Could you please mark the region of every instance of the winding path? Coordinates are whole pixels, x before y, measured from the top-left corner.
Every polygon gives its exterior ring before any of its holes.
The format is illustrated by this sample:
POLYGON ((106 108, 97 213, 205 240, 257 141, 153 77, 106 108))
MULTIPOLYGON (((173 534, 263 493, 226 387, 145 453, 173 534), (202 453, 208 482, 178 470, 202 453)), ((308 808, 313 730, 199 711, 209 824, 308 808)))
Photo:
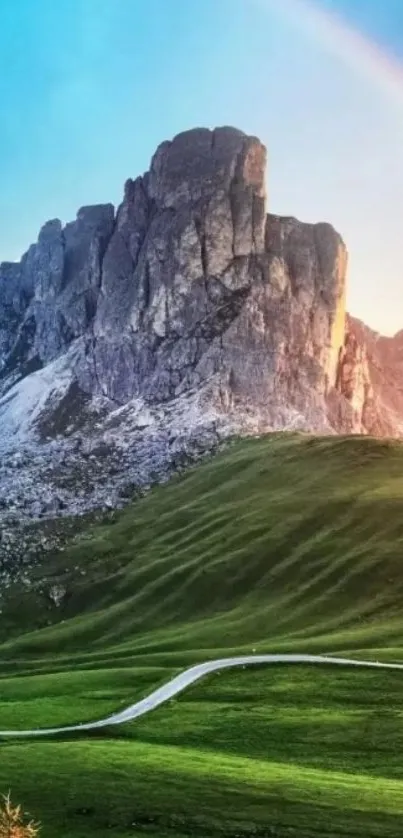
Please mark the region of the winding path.
POLYGON ((99 729, 110 725, 121 724, 139 717, 149 712, 184 690, 189 686, 211 672, 233 667, 267 664, 303 664, 326 665, 403 670, 403 664, 358 660, 320 655, 300 654, 273 654, 259 655, 254 655, 234 657, 208 661, 191 667, 151 693, 148 697, 138 701, 124 710, 97 721, 53 728, 44 728, 29 730, 18 730, 0 731, 0 737, 24 737, 45 736, 55 734, 99 729))

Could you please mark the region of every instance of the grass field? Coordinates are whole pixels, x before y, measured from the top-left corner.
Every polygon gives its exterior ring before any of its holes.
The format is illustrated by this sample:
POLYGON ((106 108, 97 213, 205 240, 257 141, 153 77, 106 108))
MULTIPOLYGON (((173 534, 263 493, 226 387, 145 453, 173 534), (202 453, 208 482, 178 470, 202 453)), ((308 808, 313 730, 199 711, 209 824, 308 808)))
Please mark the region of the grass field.
MULTIPOLYGON (((296 435, 274 435, 231 445, 225 451, 135 503, 104 526, 95 526, 38 570, 29 587, 16 586, 5 593, 0 618, 0 728, 54 725, 94 719, 133 702, 185 667, 201 660, 239 652, 304 651, 403 661, 403 445, 360 438, 315 439, 296 435), (53 584, 61 585, 67 592, 59 609, 48 598, 53 584)), ((139 721, 90 735, 39 741, 2 741, 0 789, 9 790, 44 823, 43 835, 55 838, 150 835, 157 838, 261 836, 396 837, 403 835, 403 673, 280 665, 213 675, 139 721)))

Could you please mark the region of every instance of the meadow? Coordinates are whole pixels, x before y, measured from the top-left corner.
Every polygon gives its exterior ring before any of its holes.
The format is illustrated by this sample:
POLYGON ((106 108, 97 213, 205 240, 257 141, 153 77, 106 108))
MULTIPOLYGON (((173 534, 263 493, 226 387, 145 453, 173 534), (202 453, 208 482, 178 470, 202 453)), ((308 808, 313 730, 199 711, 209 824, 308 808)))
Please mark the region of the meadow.
MULTIPOLYGON (((213 458, 156 488, 102 525, 93 525, 35 571, 30 585, 15 584, 3 596, 0 618, 0 727, 21 729, 93 720, 128 705, 192 663, 232 654, 260 652, 306 652, 403 662, 403 445, 363 438, 315 438, 294 434, 275 434, 257 439, 234 442, 213 458), (58 608, 48 594, 54 584, 66 591, 58 608)), ((9 790, 43 823, 44 837, 87 838, 92 835, 217 838, 343 836, 400 836, 403 831, 403 673, 298 665, 268 666, 213 674, 144 718, 118 727, 43 740, 1 740, 0 789, 9 790)))

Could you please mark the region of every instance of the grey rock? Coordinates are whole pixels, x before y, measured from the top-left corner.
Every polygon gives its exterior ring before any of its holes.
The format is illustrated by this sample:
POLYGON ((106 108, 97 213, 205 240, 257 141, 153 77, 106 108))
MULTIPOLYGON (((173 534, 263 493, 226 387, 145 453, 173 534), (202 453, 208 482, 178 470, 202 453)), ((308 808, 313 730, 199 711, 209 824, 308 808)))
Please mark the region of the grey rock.
POLYGON ((84 207, 78 212, 76 221, 68 224, 63 230, 60 220, 49 221, 41 228, 37 244, 31 246, 18 265, 3 264, 0 269, 0 352, 3 392, 17 381, 55 358, 77 338, 89 334, 95 314, 101 281, 102 261, 114 227, 114 207, 109 204, 92 207, 84 207))
POLYGON ((17 263, 1 263, 0 268, 0 372, 4 367, 16 339, 19 327, 32 295, 32 288, 25 287, 21 265, 17 263))

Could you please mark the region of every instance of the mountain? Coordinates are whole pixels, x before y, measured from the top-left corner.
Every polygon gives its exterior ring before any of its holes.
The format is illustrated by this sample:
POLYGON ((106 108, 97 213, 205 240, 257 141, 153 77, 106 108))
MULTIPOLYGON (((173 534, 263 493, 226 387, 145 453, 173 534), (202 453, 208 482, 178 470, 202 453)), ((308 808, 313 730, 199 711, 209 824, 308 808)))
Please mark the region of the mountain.
POLYGON ((228 436, 286 429, 336 433, 402 434, 403 405, 398 387, 403 338, 382 339, 345 314, 347 251, 340 237, 329 224, 306 224, 267 213, 265 193, 266 150, 260 141, 231 127, 190 130, 159 146, 145 175, 126 182, 122 203, 115 214, 112 204, 80 208, 75 222, 48 221, 19 264, 7 263, 0 266, 0 517, 17 522, 121 505, 130 492, 165 476, 210 450, 228 436))
MULTIPOLYGON (((124 199, 116 214, 112 205, 82 208, 72 224, 49 221, 19 264, 0 268, 0 658, 2 666, 1 729, 37 728, 96 720, 145 696, 185 668, 207 659, 259 652, 324 653, 386 661, 400 660, 402 647, 401 514, 403 445, 389 440, 367 439, 357 434, 401 435, 401 372, 403 337, 382 338, 345 313, 347 253, 340 236, 327 224, 309 225, 265 212, 265 147, 255 138, 224 128, 186 132, 158 148, 147 174, 126 184, 124 199), (225 439, 244 435, 260 437, 233 440, 216 455, 117 512, 113 508, 217 447, 225 439)), ((263 838, 269 836, 397 838, 403 811, 400 674, 396 671, 282 666, 217 676, 133 724, 69 738, 4 742, 0 789, 11 791, 44 825, 48 836, 176 836, 263 838)))

